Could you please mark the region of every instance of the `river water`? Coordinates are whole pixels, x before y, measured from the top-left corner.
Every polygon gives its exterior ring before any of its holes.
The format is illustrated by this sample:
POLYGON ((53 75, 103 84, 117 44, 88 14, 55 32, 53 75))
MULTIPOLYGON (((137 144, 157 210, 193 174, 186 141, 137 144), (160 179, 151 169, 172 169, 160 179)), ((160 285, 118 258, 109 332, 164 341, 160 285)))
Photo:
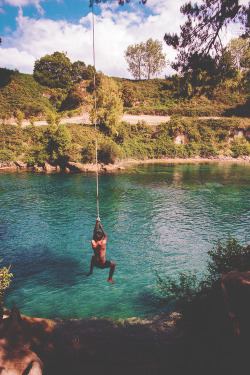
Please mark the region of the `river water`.
POLYGON ((103 227, 108 236, 107 259, 117 263, 114 277, 115 285, 107 283, 108 270, 95 269, 93 275, 86 277, 92 255, 91 240, 96 217, 96 181, 94 175, 76 174, 40 174, 29 172, 1 172, 0 177, 0 252, 1 266, 12 265, 11 269, 14 277, 5 299, 5 307, 10 308, 16 304, 23 314, 47 318, 71 318, 110 317, 114 319, 137 316, 142 317, 160 313, 166 308, 158 296, 156 271, 160 276, 176 276, 179 272, 196 269, 200 278, 206 272, 207 251, 215 247, 218 238, 225 240, 229 233, 243 244, 246 236, 250 240, 249 224, 250 220, 250 166, 231 164, 202 164, 198 165, 149 165, 132 167, 118 173, 99 176, 100 213, 103 227))

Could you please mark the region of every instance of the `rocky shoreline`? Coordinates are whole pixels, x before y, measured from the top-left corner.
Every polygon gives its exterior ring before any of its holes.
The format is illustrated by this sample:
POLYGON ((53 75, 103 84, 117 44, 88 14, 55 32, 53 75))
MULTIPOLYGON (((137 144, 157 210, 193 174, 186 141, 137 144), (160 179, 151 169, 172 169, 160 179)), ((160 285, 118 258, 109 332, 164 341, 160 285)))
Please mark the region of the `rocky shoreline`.
POLYGON ((191 164, 214 163, 218 163, 222 162, 233 163, 246 164, 250 163, 250 156, 242 156, 235 158, 228 156, 224 156, 220 155, 220 156, 204 158, 198 156, 193 158, 172 158, 150 159, 144 159, 140 160, 136 159, 126 159, 114 164, 105 164, 101 163, 96 166, 96 164, 85 164, 77 162, 68 162, 63 168, 59 165, 53 166, 46 162, 42 165, 29 166, 25 163, 21 161, 0 162, 0 171, 29 171, 49 173, 64 172, 69 173, 73 172, 96 173, 98 169, 98 173, 110 173, 118 171, 124 170, 130 166, 136 165, 151 164, 191 164))

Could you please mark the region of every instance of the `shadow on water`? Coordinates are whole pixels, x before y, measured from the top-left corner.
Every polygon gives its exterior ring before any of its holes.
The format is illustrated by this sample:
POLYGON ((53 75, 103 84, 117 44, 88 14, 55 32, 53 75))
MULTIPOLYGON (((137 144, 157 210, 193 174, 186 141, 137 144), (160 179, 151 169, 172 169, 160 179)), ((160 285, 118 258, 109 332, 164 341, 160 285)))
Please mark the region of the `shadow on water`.
POLYGON ((47 286, 50 288, 56 288, 69 287, 77 283, 77 278, 80 273, 82 273, 82 268, 78 261, 71 257, 67 256, 57 256, 51 252, 49 248, 43 245, 37 245, 30 248, 24 248, 20 247, 15 250, 15 255, 14 260, 10 254, 6 254, 4 257, 4 264, 11 264, 11 272, 15 275, 12 284, 11 282, 10 292, 14 289, 16 294, 24 288, 26 284, 30 284, 32 281, 32 286, 36 288, 36 285, 43 286, 47 286))

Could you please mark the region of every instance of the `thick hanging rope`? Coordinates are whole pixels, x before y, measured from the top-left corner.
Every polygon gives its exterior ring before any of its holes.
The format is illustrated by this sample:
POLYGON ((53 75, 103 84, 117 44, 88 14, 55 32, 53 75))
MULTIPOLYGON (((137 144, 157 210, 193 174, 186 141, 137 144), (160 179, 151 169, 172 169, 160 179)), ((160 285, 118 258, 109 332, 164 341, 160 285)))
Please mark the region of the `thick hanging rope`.
POLYGON ((98 176, 98 161, 97 152, 98 148, 97 135, 97 129, 96 110, 97 106, 96 93, 96 84, 95 65, 95 32, 94 13, 94 0, 92 3, 92 20, 93 40, 93 53, 94 73, 94 122, 95 128, 96 148, 96 180, 97 200, 97 217, 99 217, 99 195, 98 176))

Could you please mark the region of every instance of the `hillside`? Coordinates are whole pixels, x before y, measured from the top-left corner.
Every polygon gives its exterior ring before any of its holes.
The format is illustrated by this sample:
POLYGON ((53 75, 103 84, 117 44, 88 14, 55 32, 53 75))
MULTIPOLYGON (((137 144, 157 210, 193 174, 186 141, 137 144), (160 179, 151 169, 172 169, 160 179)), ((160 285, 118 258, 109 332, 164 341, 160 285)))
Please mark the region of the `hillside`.
MULTIPOLYGON (((155 79, 138 81, 119 78, 112 78, 118 84, 121 94, 124 107, 124 112, 135 115, 141 114, 150 115, 172 115, 176 114, 189 117, 198 116, 226 116, 249 117, 249 77, 246 75, 240 75, 235 79, 227 79, 213 89, 209 86, 202 86, 195 89, 194 95, 185 98, 175 78, 171 77, 164 79, 155 79)), ((4 119, 16 116, 18 110, 24 113, 24 117, 28 119, 32 116, 39 117, 45 116, 48 111, 58 112, 64 117, 68 115, 80 114, 82 110, 89 111, 91 100, 91 80, 83 80, 79 83, 74 85, 69 89, 49 88, 41 85, 33 79, 33 75, 20 73, 16 71, 0 68, 0 118, 4 119)))
MULTIPOLYGON (((136 81, 114 78, 120 90, 113 97, 121 96, 125 113, 135 114, 170 115, 171 120, 156 127, 149 126, 143 119, 136 124, 125 122, 116 123, 112 129, 106 128, 101 122, 98 126, 98 161, 105 163, 111 163, 130 158, 145 159, 211 157, 236 157, 250 155, 250 143, 249 96, 247 87, 246 75, 238 76, 238 81, 228 80, 215 87, 210 91, 202 86, 195 89, 195 93, 192 97, 184 99, 181 91, 173 78, 136 81), (211 117, 203 120, 202 116, 211 117)), ((68 162, 92 163, 95 159, 94 147, 95 139, 94 130, 91 124, 74 124, 73 116, 89 113, 92 100, 93 84, 91 80, 85 80, 73 85, 69 89, 49 88, 42 86, 35 81, 32 75, 24 74, 4 69, 0 69, 0 114, 3 121, 0 127, 0 162, 21 161, 31 166, 35 164, 42 165, 46 162, 65 168, 68 162), (32 126, 25 127, 7 124, 5 119, 18 116, 18 110, 31 124, 31 119, 46 119, 49 126, 38 127, 32 126), (62 116, 64 124, 59 126, 62 116), (70 124, 65 123, 70 116, 70 124)), ((110 91, 110 84, 106 90, 110 91)))
POLYGON ((30 114, 37 116, 49 110, 53 110, 54 108, 52 104, 45 96, 46 89, 37 83, 34 79, 32 75, 28 74, 24 74, 14 71, 0 68, 0 113, 2 119, 6 118, 11 117, 15 114, 17 110, 23 111, 27 118, 30 114))

